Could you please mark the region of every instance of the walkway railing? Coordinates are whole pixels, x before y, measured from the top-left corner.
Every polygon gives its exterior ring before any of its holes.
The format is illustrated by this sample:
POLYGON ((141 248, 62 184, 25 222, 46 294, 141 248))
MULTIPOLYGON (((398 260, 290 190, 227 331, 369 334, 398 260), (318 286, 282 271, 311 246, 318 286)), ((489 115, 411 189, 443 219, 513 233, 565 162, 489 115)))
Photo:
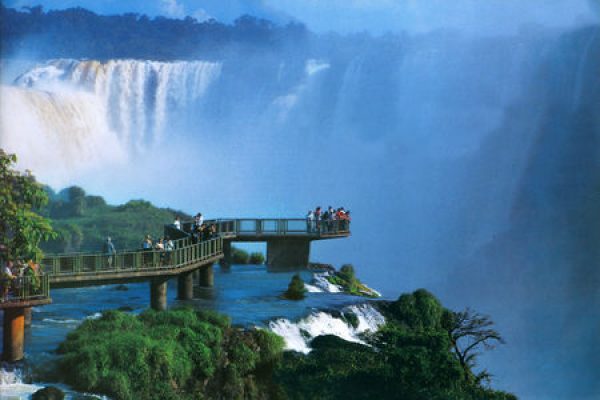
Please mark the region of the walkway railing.
MULTIPOLYGON (((225 236, 248 235, 253 235, 260 236, 267 235, 300 236, 304 235, 315 236, 328 236, 350 234, 350 221, 346 220, 320 221, 310 221, 306 219, 270 219, 224 219, 208 220, 204 221, 205 226, 216 225, 218 233, 225 236)), ((193 222, 186 222, 182 225, 184 230, 190 233, 193 228, 193 222)))
POLYGON ((44 272, 51 276, 56 276, 90 274, 101 274, 143 270, 173 269, 185 266, 189 264, 217 256, 222 253, 223 241, 221 237, 212 239, 194 244, 188 239, 178 240, 174 250, 170 251, 162 250, 142 250, 118 252, 113 255, 100 253, 88 254, 83 253, 51 255, 44 258, 41 263, 44 272))
POLYGON ((0 279, 0 303, 4 305, 12 303, 16 303, 35 300, 45 299, 49 297, 49 277, 44 274, 36 276, 29 276, 10 278, 4 278, 0 279))

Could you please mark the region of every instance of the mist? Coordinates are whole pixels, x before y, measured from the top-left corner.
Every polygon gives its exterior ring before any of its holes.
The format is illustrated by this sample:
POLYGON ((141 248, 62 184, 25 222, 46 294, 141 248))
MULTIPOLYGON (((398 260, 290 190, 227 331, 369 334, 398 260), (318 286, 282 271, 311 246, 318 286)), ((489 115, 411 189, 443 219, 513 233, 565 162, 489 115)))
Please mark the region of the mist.
POLYGON ((210 56, 187 61, 105 60, 47 60, 52 48, 44 48, 44 57, 32 57, 39 35, 18 52, 3 54, 0 147, 19 153, 21 168, 32 168, 38 179, 57 188, 76 184, 115 203, 141 197, 157 204, 214 217, 303 217, 310 207, 343 206, 353 212, 351 239, 313 244, 312 260, 337 264, 354 263, 361 278, 389 298, 425 286, 453 308, 470 307, 491 315, 508 344, 485 355, 482 364, 495 375, 493 385, 527 399, 594 399, 600 392, 600 324, 597 311, 600 304, 599 242, 600 158, 600 76, 600 30, 589 11, 584 17, 545 26, 525 24, 510 32, 477 34, 478 29, 450 29, 373 36, 369 34, 315 34, 285 39, 276 45, 228 43, 210 56))

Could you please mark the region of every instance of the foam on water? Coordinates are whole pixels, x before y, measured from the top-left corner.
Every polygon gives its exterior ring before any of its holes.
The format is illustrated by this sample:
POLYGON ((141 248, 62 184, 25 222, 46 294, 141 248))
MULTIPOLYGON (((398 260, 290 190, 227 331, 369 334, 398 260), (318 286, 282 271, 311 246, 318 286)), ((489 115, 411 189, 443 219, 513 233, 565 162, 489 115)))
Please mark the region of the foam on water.
POLYGON ((370 304, 362 304, 345 307, 341 310, 342 314, 355 314, 358 320, 358 326, 355 328, 340 316, 335 316, 330 313, 323 311, 315 311, 308 316, 294 323, 288 319, 282 318, 269 322, 269 329, 284 338, 287 350, 291 350, 308 354, 311 350, 309 344, 312 339, 321 335, 334 335, 348 341, 365 344, 361 335, 367 332, 376 332, 380 326, 385 323, 385 317, 370 304))

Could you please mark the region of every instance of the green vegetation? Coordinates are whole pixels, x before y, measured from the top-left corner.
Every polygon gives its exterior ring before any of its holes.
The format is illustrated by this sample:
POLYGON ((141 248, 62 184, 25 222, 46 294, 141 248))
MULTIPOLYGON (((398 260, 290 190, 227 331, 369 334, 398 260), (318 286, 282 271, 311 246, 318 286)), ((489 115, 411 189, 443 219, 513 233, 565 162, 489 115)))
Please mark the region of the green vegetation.
POLYGON ((292 278, 285 293, 284 293, 283 297, 290 300, 299 300, 304 299, 307 291, 305 287, 304 282, 299 274, 295 274, 292 278))
POLYGON ((115 399, 254 399, 277 398, 271 380, 272 370, 282 352, 283 340, 276 335, 264 330, 242 330, 231 327, 229 320, 225 317, 214 313, 195 311, 188 309, 178 309, 170 311, 158 312, 149 310, 137 316, 115 311, 106 312, 98 320, 87 320, 71 333, 57 350, 62 356, 59 362, 59 368, 67 383, 79 390, 106 394, 115 399))
POLYGON ((442 307, 438 300, 426 290, 419 290, 411 294, 403 294, 396 302, 382 303, 381 308, 387 318, 387 324, 375 334, 365 339, 372 347, 345 341, 335 336, 321 336, 314 339, 311 344, 313 351, 307 356, 295 353, 286 353, 276 374, 276 380, 283 387, 288 399, 371 399, 444 400, 450 399, 471 400, 513 400, 517 398, 510 394, 492 390, 483 386, 481 380, 473 380, 472 364, 465 370, 453 345, 453 322, 457 314, 442 307))
POLYGON ((265 262, 265 257, 263 253, 259 252, 254 252, 250 254, 249 261, 250 264, 264 264, 265 262))
POLYGON ((240 50, 258 45, 265 47, 279 47, 287 36, 298 46, 305 41, 308 33, 304 26, 293 21, 282 27, 267 20, 245 15, 237 19, 231 24, 225 24, 212 19, 200 22, 189 16, 182 19, 173 19, 160 16, 153 18, 135 13, 128 13, 121 15, 100 15, 80 7, 44 12, 42 6, 27 7, 23 10, 8 8, 0 3, 0 47, 5 55, 17 52, 26 47, 25 42, 34 36, 38 57, 43 58, 67 57, 72 58, 93 58, 98 59, 121 58, 168 60, 193 59, 220 59, 228 54, 231 48, 240 50))
POLYGON ((55 236, 49 221, 35 211, 47 204, 48 198, 42 187, 28 170, 24 175, 13 168, 18 158, 13 154, 7 154, 0 148, 0 247, 2 252, 6 251, 5 257, 10 260, 23 259, 32 259, 39 261, 42 257, 42 251, 39 246, 40 241, 49 239, 55 236))
POLYGON ((341 267, 340 271, 334 272, 326 276, 326 278, 330 283, 341 287, 343 291, 349 294, 359 296, 369 297, 373 298, 380 297, 378 293, 361 282, 356 278, 354 268, 351 264, 346 264, 341 267))
POLYGON ((58 233, 58 237, 41 244, 44 251, 55 253, 87 251, 100 251, 107 236, 111 236, 117 250, 132 249, 140 248, 143 239, 146 234, 150 234, 154 239, 163 235, 163 229, 164 225, 172 222, 177 214, 183 219, 192 219, 189 215, 172 209, 155 207, 150 202, 142 200, 132 200, 123 205, 116 206, 108 205, 102 197, 86 195, 85 191, 81 188, 73 186, 56 193, 48 187, 44 188, 50 200, 47 207, 42 208, 41 212, 52 220, 53 225, 58 233))
MULTIPOLYGON (((486 400, 516 400, 514 395, 485 387, 487 372, 476 373, 476 353, 502 341, 500 335, 491 328, 493 324, 489 318, 470 311, 454 312, 443 307, 435 297, 422 288, 411 294, 403 294, 397 301, 376 303, 388 321, 379 331, 363 338, 370 346, 348 342, 335 336, 318 336, 311 343, 313 350, 309 355, 283 351, 283 342, 281 338, 265 330, 244 330, 232 327, 227 318, 214 313, 181 309, 159 312, 149 310, 137 316, 115 311, 105 312, 101 319, 84 321, 60 346, 59 372, 77 390, 104 393, 116 399, 245 399, 250 400, 329 399, 486 400)), ((344 315, 350 322, 357 316, 344 315)), ((296 275, 292 281, 303 281, 296 275)))
MULTIPOLYGON (((107 236, 111 237, 117 251, 128 249, 140 249, 143 238, 148 234, 154 239, 164 236, 164 225, 173 222, 176 216, 180 216, 184 221, 193 218, 185 213, 168 208, 159 208, 144 200, 132 200, 122 205, 108 205, 101 196, 87 195, 81 187, 73 186, 56 193, 50 187, 43 187, 50 201, 46 206, 40 208, 40 213, 50 218, 57 234, 54 238, 40 244, 44 251, 52 253, 61 253, 87 251, 96 252, 101 250, 107 236)), ((264 254, 257 252, 250 254, 244 250, 232 248, 233 264, 264 264, 264 254)))
POLYGON ((259 252, 254 252, 249 254, 247 251, 232 246, 232 260, 233 264, 264 264, 265 258, 263 254, 259 252))

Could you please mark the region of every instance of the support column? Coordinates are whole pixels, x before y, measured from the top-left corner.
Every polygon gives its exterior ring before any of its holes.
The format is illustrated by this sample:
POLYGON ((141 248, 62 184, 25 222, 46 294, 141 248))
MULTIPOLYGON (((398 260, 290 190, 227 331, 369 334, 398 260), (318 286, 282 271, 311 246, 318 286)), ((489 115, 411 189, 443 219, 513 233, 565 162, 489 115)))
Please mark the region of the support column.
POLYGON ((24 323, 25 327, 30 327, 32 323, 32 307, 27 307, 25 308, 24 309, 24 323))
POLYGON ((4 310, 3 337, 3 360, 9 362, 14 362, 23 359, 24 337, 24 308, 8 308, 4 310))
POLYGON ((224 256, 219 262, 221 266, 226 268, 231 266, 232 262, 232 241, 230 240, 224 240, 223 243, 223 252, 224 256))
POLYGON ((269 266, 282 267, 305 267, 309 264, 310 248, 310 240, 294 238, 284 238, 282 239, 272 239, 267 241, 267 263, 269 266))
POLYGON ((167 309, 167 285, 168 279, 158 277, 154 278, 150 281, 150 286, 151 308, 158 311, 162 311, 167 309))
POLYGON ((200 276, 199 285, 203 287, 213 287, 214 285, 214 273, 213 266, 212 264, 200 268, 199 270, 200 272, 200 276))
POLYGON ((178 277, 178 299, 183 300, 189 300, 193 298, 193 282, 194 270, 189 272, 181 273, 178 277))

